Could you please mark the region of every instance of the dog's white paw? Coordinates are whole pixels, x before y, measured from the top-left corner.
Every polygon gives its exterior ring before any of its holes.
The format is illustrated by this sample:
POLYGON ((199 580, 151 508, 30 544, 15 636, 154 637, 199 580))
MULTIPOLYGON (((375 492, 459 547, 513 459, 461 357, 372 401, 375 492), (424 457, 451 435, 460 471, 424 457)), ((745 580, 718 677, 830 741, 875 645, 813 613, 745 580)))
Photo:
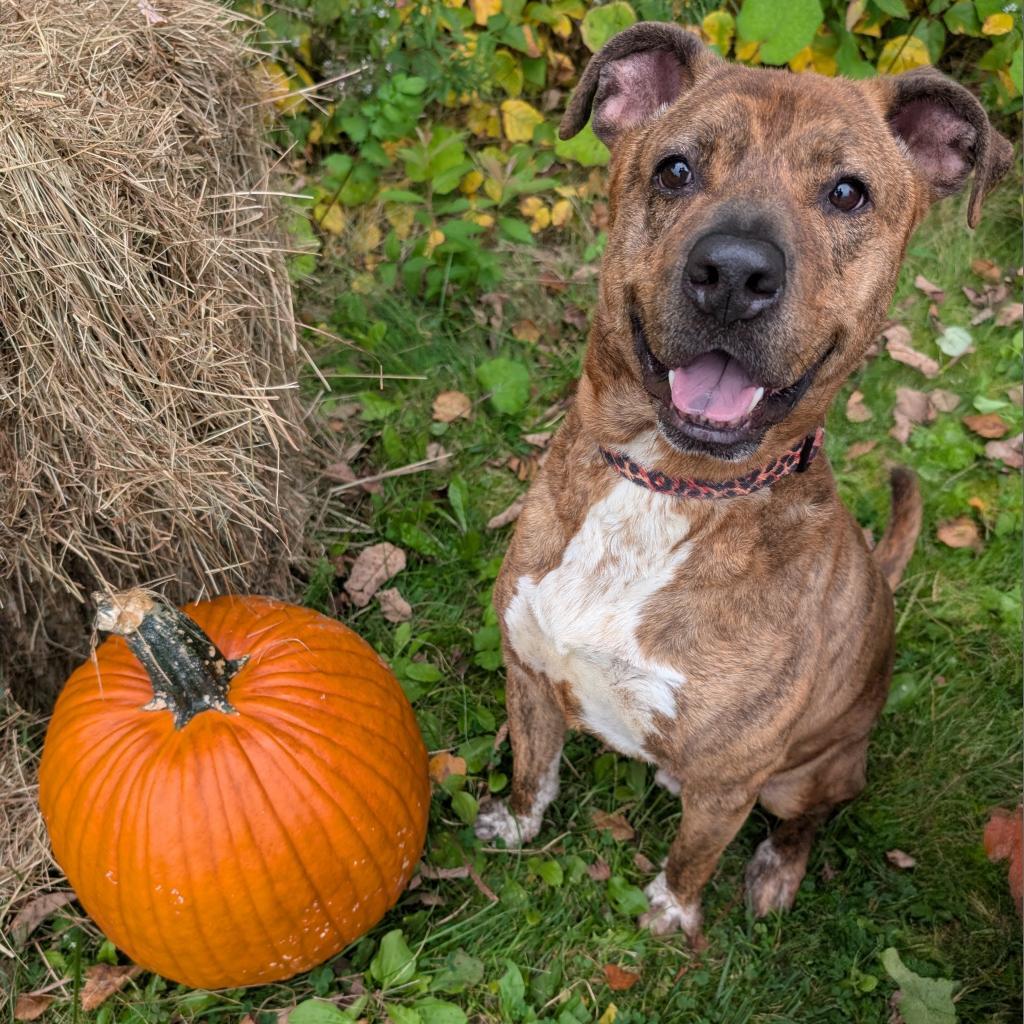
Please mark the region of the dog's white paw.
POLYGON ((805 873, 804 865, 787 860, 781 856, 773 844, 770 837, 760 843, 746 868, 745 879, 747 901, 754 915, 760 918, 773 910, 787 910, 792 907, 805 873))
POLYGON ((517 848, 531 841, 540 830, 540 816, 529 815, 523 816, 516 815, 509 810, 504 801, 498 800, 490 800, 481 805, 474 827, 476 836, 483 841, 491 841, 500 837, 508 848, 517 848))
POLYGON ((670 890, 664 870, 644 890, 651 908, 637 920, 640 927, 649 929, 654 935, 663 936, 680 930, 685 934, 694 948, 702 948, 704 941, 701 928, 703 917, 699 901, 688 904, 681 903, 670 890))
POLYGON ((679 796, 681 787, 679 780, 667 772, 662 769, 658 769, 654 778, 655 783, 661 786, 674 795, 679 796))

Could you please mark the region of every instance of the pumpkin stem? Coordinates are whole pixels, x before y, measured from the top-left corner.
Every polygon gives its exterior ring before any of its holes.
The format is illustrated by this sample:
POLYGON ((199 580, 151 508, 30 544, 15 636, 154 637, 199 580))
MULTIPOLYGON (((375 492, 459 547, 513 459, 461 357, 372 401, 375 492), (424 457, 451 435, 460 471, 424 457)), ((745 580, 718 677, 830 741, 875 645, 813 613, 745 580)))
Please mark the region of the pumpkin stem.
POLYGON ((237 713, 227 699, 230 681, 249 658, 234 660, 226 658, 197 624, 183 612, 138 587, 127 591, 93 595, 97 605, 94 623, 96 629, 122 636, 149 675, 153 690, 153 698, 143 710, 172 710, 176 728, 182 728, 196 715, 209 708, 228 714, 237 713))

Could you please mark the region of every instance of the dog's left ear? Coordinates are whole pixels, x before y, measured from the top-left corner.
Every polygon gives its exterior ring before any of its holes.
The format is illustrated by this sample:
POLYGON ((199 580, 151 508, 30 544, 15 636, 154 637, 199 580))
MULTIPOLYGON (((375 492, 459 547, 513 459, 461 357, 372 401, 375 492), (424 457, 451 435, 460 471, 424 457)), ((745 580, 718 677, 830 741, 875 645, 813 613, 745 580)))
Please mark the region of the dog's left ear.
POLYGON ((589 62, 575 90, 559 128, 559 137, 567 140, 582 130, 593 110, 593 128, 596 135, 611 148, 624 132, 641 124, 692 86, 702 69, 719 59, 695 35, 671 24, 654 22, 641 22, 614 36, 589 62))
POLYGON ((888 121, 892 131, 906 147, 919 175, 928 184, 931 201, 959 192, 973 170, 974 179, 968 206, 968 223, 973 229, 980 219, 983 200, 1012 165, 1013 150, 1009 141, 993 129, 982 106, 967 89, 931 68, 919 68, 897 76, 874 80, 886 92, 888 121))

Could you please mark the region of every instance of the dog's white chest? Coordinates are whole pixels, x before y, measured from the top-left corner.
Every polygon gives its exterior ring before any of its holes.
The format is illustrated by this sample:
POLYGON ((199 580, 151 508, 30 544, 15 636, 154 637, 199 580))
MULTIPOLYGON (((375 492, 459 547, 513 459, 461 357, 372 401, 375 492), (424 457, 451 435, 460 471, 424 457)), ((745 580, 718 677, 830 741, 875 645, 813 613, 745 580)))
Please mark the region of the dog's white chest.
POLYGON ((545 674, 552 683, 567 685, 579 707, 583 727, 626 755, 650 759, 643 742, 653 729, 655 714, 676 717, 676 693, 686 680, 681 672, 641 655, 637 632, 648 603, 670 582, 688 554, 688 523, 674 500, 621 479, 605 499, 592 507, 577 535, 568 543, 559 566, 536 582, 523 575, 505 614, 506 637, 517 656, 529 667, 545 674))

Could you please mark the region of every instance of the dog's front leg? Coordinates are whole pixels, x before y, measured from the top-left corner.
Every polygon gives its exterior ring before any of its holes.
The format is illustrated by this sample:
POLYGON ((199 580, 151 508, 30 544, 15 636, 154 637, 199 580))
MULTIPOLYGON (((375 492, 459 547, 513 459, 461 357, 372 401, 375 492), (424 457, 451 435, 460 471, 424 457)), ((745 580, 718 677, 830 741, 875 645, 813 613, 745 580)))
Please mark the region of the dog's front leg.
POLYGON ((509 801, 491 800, 481 806, 475 826, 476 835, 485 842, 501 837, 509 847, 520 846, 531 841, 539 832, 544 812, 557 795, 559 787, 559 765, 566 727, 563 712, 555 700, 547 680, 531 673, 512 656, 507 656, 507 703, 509 733, 513 755, 513 780, 509 801))
POLYGON ((756 792, 731 794, 712 798, 705 794, 697 795, 685 786, 682 792, 683 816, 663 870, 644 890, 651 908, 639 918, 639 924, 659 936, 682 930, 693 949, 702 949, 706 944, 702 930, 701 891, 713 872, 722 853, 743 825, 754 803, 756 792))

